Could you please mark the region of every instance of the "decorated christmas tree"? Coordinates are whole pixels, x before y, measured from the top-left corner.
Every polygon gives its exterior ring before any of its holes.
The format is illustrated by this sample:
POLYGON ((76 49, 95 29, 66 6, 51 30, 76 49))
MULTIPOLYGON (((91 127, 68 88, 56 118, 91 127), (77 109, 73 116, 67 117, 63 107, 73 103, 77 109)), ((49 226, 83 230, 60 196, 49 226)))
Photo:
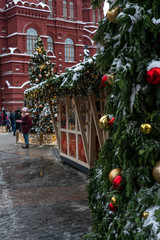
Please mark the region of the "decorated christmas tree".
MULTIPOLYGON (((44 47, 43 42, 39 36, 35 44, 33 57, 31 57, 29 68, 30 85, 32 88, 36 88, 38 89, 41 84, 43 84, 51 78, 53 77, 53 65, 50 59, 47 54, 47 52, 44 47)), ((36 99, 33 95, 33 100, 28 102, 27 101, 27 106, 29 109, 30 114, 31 113, 32 122, 32 126, 31 131, 34 132, 52 133, 54 130, 50 112, 49 106, 40 95, 36 94, 36 99)))
MULTIPOLYGON (((100 150, 99 155, 94 168, 90 173, 90 182, 88 187, 89 201, 92 212, 93 227, 91 233, 85 236, 84 239, 97 240, 114 240, 118 239, 133 240, 156 240, 160 239, 160 58, 160 0, 107 0, 104 5, 110 8, 106 10, 104 18, 98 29, 95 39, 97 43, 100 42, 102 46, 101 51, 98 55, 97 65, 100 71, 106 72, 102 79, 101 86, 107 89, 109 93, 106 103, 106 113, 100 121, 100 127, 105 131, 109 131, 109 136, 100 150), (114 118, 114 124, 108 125, 110 113, 114 118)), ((103 2, 99 0, 93 0, 92 3, 97 6, 103 2)))

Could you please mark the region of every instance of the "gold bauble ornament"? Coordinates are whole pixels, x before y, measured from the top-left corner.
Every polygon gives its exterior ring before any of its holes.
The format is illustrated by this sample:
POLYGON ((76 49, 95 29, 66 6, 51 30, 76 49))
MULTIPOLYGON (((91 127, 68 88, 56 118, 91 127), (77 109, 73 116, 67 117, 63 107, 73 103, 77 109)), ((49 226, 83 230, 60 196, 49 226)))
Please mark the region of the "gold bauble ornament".
POLYGON ((115 196, 114 195, 111 199, 111 201, 112 205, 117 206, 117 200, 115 196))
POLYGON ((52 119, 49 123, 52 124, 53 124, 53 123, 52 119))
POLYGON ((107 12, 107 16, 109 21, 113 23, 114 23, 117 17, 122 10, 120 7, 116 7, 110 11, 107 12))
POLYGON ((41 105, 40 103, 39 108, 42 109, 43 107, 42 103, 41 105))
POLYGON ((110 74, 108 74, 107 77, 107 82, 111 85, 113 86, 114 85, 115 77, 114 75, 110 74))
POLYGON ((144 211, 142 215, 143 218, 146 219, 148 218, 149 214, 149 212, 145 211, 144 211))
POLYGON ((160 183, 160 161, 158 161, 153 168, 152 172, 153 178, 154 178, 156 182, 160 183))
POLYGON ((109 174, 109 181, 112 183, 115 177, 119 176, 120 174, 121 176, 121 169, 120 168, 116 168, 112 170, 109 174))
POLYGON ((145 123, 146 124, 141 124, 141 127, 140 128, 142 133, 147 134, 149 134, 151 132, 152 128, 153 127, 149 124, 145 123))
POLYGON ((99 125, 102 130, 106 130, 111 126, 108 124, 109 120, 109 116, 107 115, 105 115, 101 117, 99 121, 99 125))

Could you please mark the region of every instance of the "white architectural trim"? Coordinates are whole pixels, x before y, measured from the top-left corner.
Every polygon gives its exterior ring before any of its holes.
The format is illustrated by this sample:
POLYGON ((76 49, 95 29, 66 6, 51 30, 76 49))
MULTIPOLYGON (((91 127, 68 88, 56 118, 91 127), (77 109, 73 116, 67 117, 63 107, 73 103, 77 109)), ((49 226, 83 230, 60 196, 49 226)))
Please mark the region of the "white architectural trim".
POLYGON ((26 85, 31 82, 29 81, 28 81, 22 84, 22 86, 16 87, 18 86, 14 87, 16 86, 11 86, 11 85, 7 79, 6 82, 6 83, 8 87, 8 89, 21 89, 26 85))
POLYGON ((91 42, 93 47, 94 44, 94 41, 88 36, 87 35, 83 35, 83 37, 88 38, 91 42))

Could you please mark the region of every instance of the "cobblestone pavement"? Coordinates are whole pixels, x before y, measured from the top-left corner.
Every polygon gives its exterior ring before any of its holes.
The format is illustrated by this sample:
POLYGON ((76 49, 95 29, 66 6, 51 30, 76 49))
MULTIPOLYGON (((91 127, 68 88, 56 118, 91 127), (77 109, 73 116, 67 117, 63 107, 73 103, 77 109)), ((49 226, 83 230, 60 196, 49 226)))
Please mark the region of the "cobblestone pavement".
POLYGON ((0 240, 78 240, 82 239, 82 236, 89 232, 91 225, 91 214, 88 205, 86 187, 87 183, 87 179, 86 175, 57 160, 54 147, 44 147, 32 146, 28 149, 23 149, 15 144, 15 137, 10 133, 0 133, 0 206, 0 240))

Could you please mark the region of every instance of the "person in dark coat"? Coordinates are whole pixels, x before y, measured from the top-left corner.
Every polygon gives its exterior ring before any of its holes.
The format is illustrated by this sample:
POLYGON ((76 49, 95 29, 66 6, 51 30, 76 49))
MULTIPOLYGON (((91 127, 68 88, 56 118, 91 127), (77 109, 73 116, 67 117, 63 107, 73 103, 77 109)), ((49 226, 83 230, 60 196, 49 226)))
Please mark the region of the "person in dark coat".
POLYGON ((21 113, 19 109, 15 112, 15 125, 13 135, 15 135, 17 129, 18 130, 19 130, 20 133, 21 131, 21 121, 18 120, 21 120, 21 113))
POLYGON ((25 145, 23 148, 29 148, 29 128, 30 130, 29 125, 30 121, 29 119, 29 115, 27 107, 23 107, 25 108, 22 108, 22 113, 21 117, 22 116, 21 120, 20 120, 22 124, 21 129, 24 137, 25 145))
POLYGON ((15 115, 13 111, 10 111, 10 116, 9 116, 11 123, 12 131, 14 131, 15 127, 15 115))

